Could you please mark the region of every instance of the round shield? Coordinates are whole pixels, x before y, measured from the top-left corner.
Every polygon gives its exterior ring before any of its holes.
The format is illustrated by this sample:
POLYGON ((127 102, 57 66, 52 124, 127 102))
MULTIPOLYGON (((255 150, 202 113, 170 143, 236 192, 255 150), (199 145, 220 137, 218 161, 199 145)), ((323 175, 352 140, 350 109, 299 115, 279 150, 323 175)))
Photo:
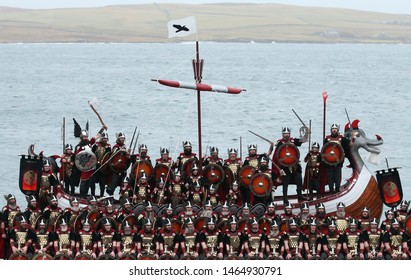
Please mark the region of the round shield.
POLYGON ((94 210, 90 211, 87 215, 87 219, 90 223, 92 228, 95 230, 96 228, 96 224, 98 219, 100 215, 100 212, 97 210, 94 210))
POLYGON ((404 223, 404 230, 406 234, 410 237, 411 237, 411 215, 409 215, 405 218, 404 223))
POLYGON ((154 169, 154 175, 156 180, 158 180, 161 178, 162 178, 167 182, 171 181, 171 180, 174 176, 172 171, 170 167, 168 165, 161 163, 160 163, 156 165, 154 169))
POLYGON ((207 183, 212 184, 220 184, 224 179, 224 171, 222 167, 220 165, 216 164, 208 164, 208 165, 204 167, 202 175, 206 180, 207 183))
POLYGON ((134 227, 134 225, 136 225, 138 221, 137 216, 133 215, 130 215, 126 216, 123 220, 120 225, 121 228, 119 229, 124 229, 124 226, 126 225, 126 221, 127 222, 129 226, 134 227))
POLYGON ((134 178, 139 179, 144 172, 146 176, 148 180, 149 179, 152 177, 153 173, 153 168, 151 162, 147 160, 140 160, 133 164, 131 171, 131 177, 134 178))
POLYGON ((191 170, 195 164, 198 166, 198 160, 195 158, 191 158, 187 160, 183 163, 182 170, 181 169, 182 178, 186 178, 186 177, 190 176, 191 172, 191 170))
POLYGON ((75 156, 75 164, 77 168, 81 171, 86 172, 94 169, 97 163, 97 160, 95 154, 90 150, 84 150, 80 152, 75 156))
POLYGON ((120 150, 122 151, 119 151, 110 157, 109 163, 108 163, 112 171, 115 172, 119 173, 124 172, 127 170, 131 163, 126 151, 120 150))
POLYGON ((181 233, 182 223, 180 220, 176 219, 172 219, 171 221, 172 225, 172 229, 178 234, 181 233))
POLYGON ((9 258, 7 259, 12 260, 29 260, 29 256, 28 255, 23 253, 19 251, 18 251, 15 253, 11 254, 9 258))
POLYGON ((235 181, 235 177, 233 171, 227 166, 223 166, 224 173, 224 177, 223 184, 225 186, 231 186, 234 181, 235 181))
POLYGON ((242 167, 239 172, 239 178, 240 184, 242 187, 249 188, 251 181, 251 179, 255 172, 255 168, 249 165, 242 167))
POLYGON ((264 231, 268 231, 269 232, 271 227, 271 223, 272 221, 270 219, 263 217, 259 219, 259 228, 264 231))
POLYGON ((32 260, 53 260, 53 257, 51 255, 44 253, 37 253, 37 254, 33 256, 32 260))
POLYGON ((194 225, 196 229, 200 232, 201 231, 206 227, 206 222, 207 218, 205 217, 197 217, 194 221, 194 225))
POLYGON ((219 228, 221 232, 226 232, 226 230, 228 230, 230 226, 229 221, 228 219, 224 219, 222 220, 217 224, 217 228, 219 228))
POLYGON ((338 164, 343 162, 345 156, 344 151, 342 147, 339 143, 333 142, 328 142, 322 147, 321 154, 323 161, 327 164, 333 166, 338 165, 338 164))
POLYGON ((261 197, 265 197, 270 194, 272 186, 272 181, 270 177, 267 174, 263 173, 257 173, 251 178, 250 187, 251 190, 255 196, 261 197))
POLYGON ((295 165, 299 162, 300 153, 297 147, 293 144, 283 144, 278 147, 278 148, 276 152, 276 157, 279 163, 284 166, 291 167, 295 165))

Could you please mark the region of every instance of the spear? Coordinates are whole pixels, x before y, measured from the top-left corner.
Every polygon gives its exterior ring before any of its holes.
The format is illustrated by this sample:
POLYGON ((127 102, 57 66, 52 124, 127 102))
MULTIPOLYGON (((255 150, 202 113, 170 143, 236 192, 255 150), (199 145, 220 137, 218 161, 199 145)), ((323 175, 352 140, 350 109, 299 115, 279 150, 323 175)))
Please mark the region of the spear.
POLYGON ((322 94, 323 98, 323 139, 325 139, 325 134, 326 118, 326 100, 328 96, 328 94, 325 90, 322 94))

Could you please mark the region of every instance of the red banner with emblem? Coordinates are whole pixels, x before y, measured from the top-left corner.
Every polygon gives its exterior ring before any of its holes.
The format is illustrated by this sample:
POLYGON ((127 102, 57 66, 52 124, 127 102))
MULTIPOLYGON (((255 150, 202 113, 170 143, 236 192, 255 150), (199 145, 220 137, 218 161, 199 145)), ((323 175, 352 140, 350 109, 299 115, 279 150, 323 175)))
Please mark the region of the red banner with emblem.
POLYGON ((19 185, 21 192, 26 195, 33 195, 37 194, 40 188, 43 162, 42 158, 38 157, 25 156, 23 155, 20 160, 20 166, 19 185))
POLYGON ((397 168, 388 168, 390 169, 376 171, 376 175, 381 198, 384 204, 389 207, 394 207, 398 206, 401 202, 403 198, 403 194, 400 177, 397 168))

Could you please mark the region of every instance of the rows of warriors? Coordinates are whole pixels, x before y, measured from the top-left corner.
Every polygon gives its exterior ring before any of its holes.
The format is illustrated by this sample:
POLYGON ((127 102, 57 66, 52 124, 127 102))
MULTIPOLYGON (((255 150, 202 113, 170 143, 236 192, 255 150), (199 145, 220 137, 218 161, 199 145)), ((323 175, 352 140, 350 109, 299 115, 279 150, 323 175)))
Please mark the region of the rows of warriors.
POLYGON ((275 203, 250 205, 246 203, 240 206, 225 203, 213 206, 208 199, 203 207, 187 203, 175 206, 171 203, 160 206, 149 201, 134 206, 129 198, 122 198, 120 209, 115 209, 110 200, 106 200, 105 209, 99 209, 96 197, 88 196, 88 206, 81 208, 77 198, 72 199, 67 209, 62 209, 57 205, 58 198, 51 194, 47 207, 42 210, 35 196, 27 196, 27 207, 24 211, 18 206, 15 196, 10 194, 5 196, 7 203, 2 209, 1 220, 1 247, 0 258, 19 259, 406 259, 410 258, 410 250, 411 242, 409 230, 404 226, 410 213, 408 201, 403 201, 397 209, 386 210, 383 222, 370 215, 370 209, 364 207, 356 218, 346 215, 344 203, 340 202, 335 213, 329 216, 323 203, 316 204, 315 215, 310 214, 309 204, 305 202, 301 204, 299 213, 293 214, 292 204, 286 203, 283 211, 278 211, 275 203))
POLYGON ((248 153, 243 161, 235 148, 227 149, 228 159, 221 159, 218 147, 210 147, 208 156, 198 159, 189 141, 183 141, 183 150, 176 159, 171 159, 168 148, 160 148, 160 157, 152 161, 146 144, 138 144, 138 154, 131 149, 131 144, 127 147, 124 133, 117 133, 116 142, 112 147, 108 141, 108 135, 104 126, 96 136, 90 139, 87 131, 83 130, 80 136, 80 141, 75 148, 68 143, 65 147, 65 152, 60 158, 61 168, 56 170, 46 160, 43 168, 42 183, 40 194, 42 209, 47 205, 47 195, 58 192, 52 189, 62 188, 67 193, 85 198, 89 195, 96 196, 96 184, 100 190, 96 197, 113 196, 118 188, 121 196, 130 198, 134 204, 146 201, 161 204, 171 203, 176 205, 187 201, 202 206, 206 200, 211 200, 214 206, 226 201, 240 205, 245 202, 253 204, 273 202, 276 188, 281 185, 284 203, 288 201, 288 184, 295 184, 299 202, 307 199, 312 200, 315 192, 321 197, 324 193, 324 182, 328 182, 330 194, 340 191, 341 171, 344 159, 344 149, 348 140, 339 133, 339 126, 334 123, 331 127, 331 133, 325 137, 322 151, 318 142, 311 144, 311 149, 304 158, 306 165, 304 181, 298 146, 307 141, 307 133, 300 138, 291 138, 291 130, 287 127, 282 128, 282 138, 275 143, 270 141, 269 151, 262 153, 257 153, 257 145, 253 144, 248 145, 248 153), (308 189, 309 196, 302 196, 303 189, 308 189), (260 182, 257 188, 249 187, 260 182), (332 156, 327 152, 332 149, 332 156), (265 182, 261 189, 261 181, 265 182), (79 186, 79 192, 75 191, 79 186))

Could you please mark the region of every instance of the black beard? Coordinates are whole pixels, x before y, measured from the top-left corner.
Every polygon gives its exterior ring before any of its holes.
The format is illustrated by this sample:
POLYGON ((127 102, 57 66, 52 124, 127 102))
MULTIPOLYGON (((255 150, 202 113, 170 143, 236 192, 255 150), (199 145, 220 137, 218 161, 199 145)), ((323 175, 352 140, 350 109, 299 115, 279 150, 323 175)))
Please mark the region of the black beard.
POLYGON ((85 140, 81 140, 79 144, 79 146, 85 146, 89 144, 91 142, 87 139, 83 139, 85 140))
POLYGON ((187 156, 190 156, 192 152, 192 150, 184 150, 184 154, 187 156))
POLYGON ((317 215, 318 218, 323 219, 325 218, 325 212, 318 212, 317 215))
POLYGON ((336 133, 331 133, 331 137, 336 138, 337 137, 339 133, 338 132, 336 133))
POLYGON ((260 170, 263 171, 263 172, 268 170, 268 166, 264 165, 260 167, 260 170))
POLYGON ((56 204, 52 204, 49 206, 53 209, 57 209, 58 205, 56 204))

